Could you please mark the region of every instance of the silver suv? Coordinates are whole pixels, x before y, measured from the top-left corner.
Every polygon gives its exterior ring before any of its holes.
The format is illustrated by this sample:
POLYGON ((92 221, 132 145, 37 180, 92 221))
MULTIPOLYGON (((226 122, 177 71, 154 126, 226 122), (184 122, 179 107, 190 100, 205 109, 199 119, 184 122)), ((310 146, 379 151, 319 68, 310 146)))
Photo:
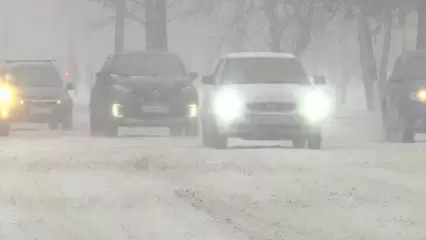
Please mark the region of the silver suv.
POLYGON ((257 53, 231 53, 221 58, 218 62, 212 75, 202 77, 203 84, 211 86, 204 91, 200 111, 202 123, 203 141, 205 146, 221 149, 228 147, 228 138, 233 137, 248 140, 280 140, 284 139, 291 140, 294 148, 305 148, 306 144, 312 149, 320 149, 322 141, 321 130, 323 124, 330 114, 330 102, 326 95, 319 90, 315 85, 325 85, 325 77, 309 77, 299 60, 291 54, 281 53, 257 53))

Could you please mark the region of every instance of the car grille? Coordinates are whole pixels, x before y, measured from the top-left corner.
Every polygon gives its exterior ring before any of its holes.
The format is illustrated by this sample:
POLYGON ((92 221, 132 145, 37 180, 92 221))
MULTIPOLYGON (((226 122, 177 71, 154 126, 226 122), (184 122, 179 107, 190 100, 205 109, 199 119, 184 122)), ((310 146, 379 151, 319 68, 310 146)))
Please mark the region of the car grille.
POLYGON ((259 103, 251 103, 247 104, 247 108, 252 111, 261 112, 288 112, 296 110, 296 105, 295 103, 283 102, 261 102, 259 103))

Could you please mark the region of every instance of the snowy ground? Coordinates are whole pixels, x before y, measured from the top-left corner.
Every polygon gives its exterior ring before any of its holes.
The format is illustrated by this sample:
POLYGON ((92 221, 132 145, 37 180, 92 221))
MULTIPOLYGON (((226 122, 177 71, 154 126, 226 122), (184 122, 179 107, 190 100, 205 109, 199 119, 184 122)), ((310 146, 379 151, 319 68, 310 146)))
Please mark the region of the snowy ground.
POLYGON ((123 131, 120 139, 93 138, 87 137, 86 114, 79 109, 76 130, 69 132, 50 132, 42 125, 17 125, 12 137, 0 139, 0 239, 103 239, 263 239, 426 239, 426 157, 426 141, 410 145, 380 143, 380 125, 374 115, 362 113, 341 116, 327 127, 325 148, 321 151, 287 149, 289 143, 252 143, 233 141, 231 150, 212 150, 201 147, 198 140, 182 138, 170 138, 165 131, 145 130, 123 131))

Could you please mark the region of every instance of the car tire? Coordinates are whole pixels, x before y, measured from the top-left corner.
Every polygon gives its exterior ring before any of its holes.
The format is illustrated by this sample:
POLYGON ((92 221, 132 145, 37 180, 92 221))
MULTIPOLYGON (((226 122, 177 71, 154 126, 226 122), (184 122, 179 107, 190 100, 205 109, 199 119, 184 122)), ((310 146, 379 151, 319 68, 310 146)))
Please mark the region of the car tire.
POLYGON ((71 130, 73 125, 73 115, 71 111, 70 113, 68 113, 66 117, 65 117, 61 120, 61 124, 63 129, 69 131, 67 130, 71 130))
POLYGON ((397 132, 395 128, 395 122, 388 113, 388 112, 385 108, 383 111, 382 117, 383 133, 384 141, 387 142, 395 142, 397 138, 397 132))
POLYGON ((89 124, 90 135, 93 136, 100 136, 101 134, 102 129, 101 128, 101 124, 98 120, 94 112, 91 109, 89 124))
POLYGON ((48 125, 49 130, 57 130, 59 126, 59 121, 55 118, 53 118, 49 120, 48 125))
POLYGON ((216 126, 213 126, 212 131, 210 136, 211 138, 212 148, 219 149, 226 149, 228 146, 228 137, 225 135, 221 134, 218 130, 216 126))
POLYGON ((169 126, 170 135, 174 137, 179 137, 183 136, 184 132, 184 126, 180 125, 169 126))
POLYGON ((189 120, 186 124, 184 129, 185 135, 185 136, 190 137, 197 137, 199 132, 199 125, 197 120, 189 120))
POLYGON ((322 147, 322 139, 321 134, 313 134, 309 136, 307 141, 308 143, 308 148, 311 149, 316 149, 314 150, 321 149, 322 147))
POLYGON ((202 142, 205 147, 207 147, 211 148, 212 146, 211 137, 207 129, 203 123, 202 126, 202 142))
POLYGON ((415 137, 414 124, 411 120, 405 119, 402 123, 402 130, 401 134, 402 139, 401 139, 403 143, 414 143, 415 141, 415 137))
POLYGON ((301 149, 306 147, 306 139, 301 137, 298 137, 292 140, 292 147, 296 149, 301 149))
POLYGON ((202 126, 203 132, 203 144, 207 147, 217 149, 226 149, 228 146, 228 138, 227 136, 220 133, 217 128, 215 123, 212 120, 207 122, 203 122, 202 126))
POLYGON ((104 129, 103 130, 104 136, 109 137, 117 137, 118 135, 119 127, 113 119, 110 118, 112 117, 108 117, 105 121, 103 125, 104 129))
POLYGON ((10 123, 0 123, 0 136, 5 137, 10 136, 10 123))

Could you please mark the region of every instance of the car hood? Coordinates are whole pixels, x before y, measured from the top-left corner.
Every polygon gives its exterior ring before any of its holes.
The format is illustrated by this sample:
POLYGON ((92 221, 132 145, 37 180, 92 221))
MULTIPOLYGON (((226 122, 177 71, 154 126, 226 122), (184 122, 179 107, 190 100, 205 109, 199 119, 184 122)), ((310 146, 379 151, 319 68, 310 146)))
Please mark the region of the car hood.
POLYGON ((304 98, 304 96, 315 89, 315 87, 311 85, 289 84, 240 84, 238 85, 227 85, 226 87, 234 88, 243 99, 247 102, 290 102, 295 103, 299 101, 304 98))
POLYGON ((144 99, 144 101, 165 101, 167 102, 177 98, 181 93, 183 88, 190 85, 188 78, 184 76, 180 77, 131 77, 119 76, 113 75, 114 83, 114 87, 116 91, 125 92, 129 92, 138 97, 144 99))
POLYGON ((126 88, 130 89, 144 87, 144 88, 149 87, 174 87, 180 84, 183 84, 188 83, 188 77, 184 76, 172 77, 165 77, 143 76, 124 76, 112 75, 112 77, 115 81, 115 85, 119 85, 126 88))
POLYGON ((63 88, 59 87, 26 87, 20 89, 20 93, 24 98, 45 99, 56 99, 62 97, 66 92, 63 88))

